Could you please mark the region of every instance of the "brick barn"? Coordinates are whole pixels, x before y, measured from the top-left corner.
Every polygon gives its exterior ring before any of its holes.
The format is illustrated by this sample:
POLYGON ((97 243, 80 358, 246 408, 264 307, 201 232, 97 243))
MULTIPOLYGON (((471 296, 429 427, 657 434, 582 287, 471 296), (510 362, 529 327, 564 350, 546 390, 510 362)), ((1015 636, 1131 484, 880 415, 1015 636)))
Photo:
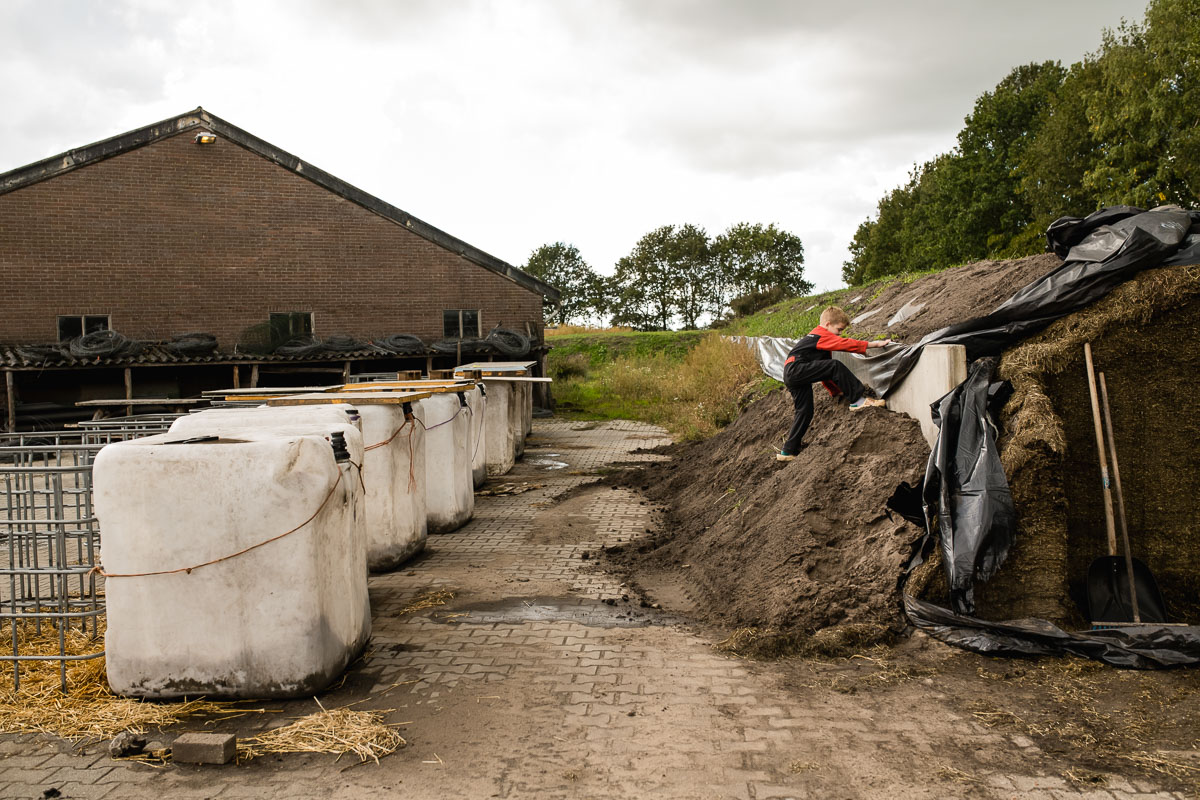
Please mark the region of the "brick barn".
POLYGON ((531 340, 530 361, 544 356, 542 303, 559 299, 555 288, 199 108, 192 112, 0 174, 0 368, 5 374, 3 421, 9 430, 79 416, 73 405, 78 400, 194 396, 204 389, 333 380, 329 374, 452 367, 455 362, 505 358, 475 341, 499 325, 531 340), (98 356, 71 351, 69 341, 103 329, 118 332, 131 346, 98 356), (197 331, 215 336, 215 349, 172 348, 172 338, 197 331), (400 333, 423 341, 394 352, 373 344, 400 333), (292 348, 275 349, 297 336, 306 341, 337 340, 338 348, 292 348))

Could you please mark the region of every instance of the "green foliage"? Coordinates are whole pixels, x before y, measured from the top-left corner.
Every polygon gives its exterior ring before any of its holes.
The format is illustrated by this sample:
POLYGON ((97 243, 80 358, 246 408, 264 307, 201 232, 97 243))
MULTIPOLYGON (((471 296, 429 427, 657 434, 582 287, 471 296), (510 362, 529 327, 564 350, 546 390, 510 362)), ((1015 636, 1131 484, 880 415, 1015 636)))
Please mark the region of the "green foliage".
POLYGON ((804 247, 799 237, 770 224, 737 223, 715 238, 712 248, 719 272, 716 313, 723 313, 726 298, 761 297, 773 292, 793 296, 808 294, 813 285, 803 279, 804 247))
POLYGON ((1200 132, 1196 110, 1200 97, 1200 0, 1150 0, 1143 25, 1123 23, 1117 31, 1105 31, 1101 50, 1066 70, 1056 62, 1019 66, 977 101, 960 132, 954 150, 914 169, 908 182, 880 199, 876 216, 861 223, 850 244, 851 259, 843 265, 843 279, 853 286, 904 272, 945 268, 986 257, 1011 258, 1043 251, 1045 227, 1060 216, 1083 216, 1105 205, 1126 204, 1149 208, 1163 203, 1194 204, 1200 190, 1200 132))
POLYGON ((1144 27, 1125 23, 1116 31, 1106 31, 1099 63, 1100 87, 1087 96, 1087 115, 1097 139, 1103 143, 1100 160, 1084 179, 1085 186, 1096 193, 1101 203, 1152 206, 1161 203, 1193 204, 1200 193, 1200 127, 1197 123, 1200 98, 1200 3, 1196 0, 1154 0, 1148 5, 1144 27))
POLYGON ((612 323, 642 330, 667 329, 677 318, 685 329, 694 329, 706 313, 718 319, 724 315, 732 297, 773 292, 791 296, 811 290, 811 284, 803 279, 803 244, 797 236, 771 225, 737 223, 712 241, 703 229, 690 224, 660 227, 642 237, 629 255, 618 261, 614 278, 612 323))
POLYGON ((531 254, 523 270, 528 273, 559 289, 561 293, 560 301, 555 305, 548 306, 545 310, 546 323, 567 324, 573 322, 582 322, 592 317, 604 316, 609 306, 607 281, 586 263, 575 246, 561 242, 541 246, 531 254))
POLYGON ((716 278, 707 235, 703 229, 686 223, 677 229, 672 225, 662 226, 642 237, 629 255, 618 261, 614 278, 616 300, 612 321, 614 325, 625 325, 641 330, 667 330, 677 314, 686 328, 695 328, 699 317, 711 307, 716 278))

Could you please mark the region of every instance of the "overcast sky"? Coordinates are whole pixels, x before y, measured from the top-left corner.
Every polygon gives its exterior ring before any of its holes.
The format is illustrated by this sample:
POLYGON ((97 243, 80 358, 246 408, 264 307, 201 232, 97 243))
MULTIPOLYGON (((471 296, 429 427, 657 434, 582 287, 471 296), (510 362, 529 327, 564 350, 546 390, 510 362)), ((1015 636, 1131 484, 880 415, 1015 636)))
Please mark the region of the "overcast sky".
POLYGON ((836 3, 781 0, 205 0, 201 2, 0 0, 0 172, 200 107, 514 265, 523 265, 536 246, 560 240, 573 243, 596 269, 607 274, 644 233, 664 224, 698 223, 714 236, 737 221, 775 223, 802 237, 808 278, 821 289, 837 287, 851 235, 885 192, 902 182, 913 165, 948 150, 975 100, 1019 64, 1052 59, 1068 65, 1099 48, 1103 28, 1142 19, 1146 0, 862 0, 836 3))

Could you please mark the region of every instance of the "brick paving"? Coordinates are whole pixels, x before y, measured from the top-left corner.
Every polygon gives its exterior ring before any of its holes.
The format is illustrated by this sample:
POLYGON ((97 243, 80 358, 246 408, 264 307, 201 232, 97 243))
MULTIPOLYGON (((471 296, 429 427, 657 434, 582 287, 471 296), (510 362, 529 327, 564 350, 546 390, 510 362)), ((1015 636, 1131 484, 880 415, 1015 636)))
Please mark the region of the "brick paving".
MULTIPOLYGON (((627 586, 595 569, 585 553, 644 535, 655 524, 654 509, 629 490, 587 486, 609 464, 662 459, 639 451, 668 441, 661 430, 633 422, 591 423, 537 420, 524 459, 504 481, 541 485, 521 494, 478 498, 475 518, 458 532, 430 538, 427 554, 408 567, 370 580, 374 625, 369 653, 349 671, 345 685, 322 699, 327 706, 355 703, 358 708, 388 709, 410 744, 376 766, 307 753, 220 767, 148 766, 110 760, 100 745, 78 748, 48 737, 0 735, 0 798, 140 798, 359 798, 369 795, 421 798, 850 798, 865 797, 1178 798, 1147 783, 1112 776, 1103 787, 1080 791, 1067 782, 1030 740, 998 733, 935 703, 911 715, 886 714, 869 694, 805 693, 784 689, 772 665, 740 661, 713 650, 711 634, 659 612, 638 607, 627 586), (452 603, 412 613, 399 613, 415 598, 440 588, 455 592, 452 603), (1020 753, 1028 775, 989 770, 986 763, 994 753, 1020 753), (977 754, 969 768, 938 752, 948 730, 957 747, 977 754), (537 531, 549 520, 563 530, 564 520, 578 522, 579 533, 549 541, 537 531)), ((278 715, 250 715, 242 732, 282 725, 278 715)), ((163 739, 204 726, 190 722, 164 733, 163 739)), ((300 702, 286 705, 289 717, 315 709, 300 702)))

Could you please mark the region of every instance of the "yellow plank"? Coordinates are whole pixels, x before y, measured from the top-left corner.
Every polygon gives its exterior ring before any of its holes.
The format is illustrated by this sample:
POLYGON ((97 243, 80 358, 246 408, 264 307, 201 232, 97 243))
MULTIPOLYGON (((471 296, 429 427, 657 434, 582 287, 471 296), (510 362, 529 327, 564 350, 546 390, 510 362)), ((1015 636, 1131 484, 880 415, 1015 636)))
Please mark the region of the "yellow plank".
POLYGON ((266 402, 271 406, 288 406, 334 404, 379 405, 398 405, 431 397, 431 392, 409 392, 316 393, 297 395, 285 395, 269 398, 266 402))

